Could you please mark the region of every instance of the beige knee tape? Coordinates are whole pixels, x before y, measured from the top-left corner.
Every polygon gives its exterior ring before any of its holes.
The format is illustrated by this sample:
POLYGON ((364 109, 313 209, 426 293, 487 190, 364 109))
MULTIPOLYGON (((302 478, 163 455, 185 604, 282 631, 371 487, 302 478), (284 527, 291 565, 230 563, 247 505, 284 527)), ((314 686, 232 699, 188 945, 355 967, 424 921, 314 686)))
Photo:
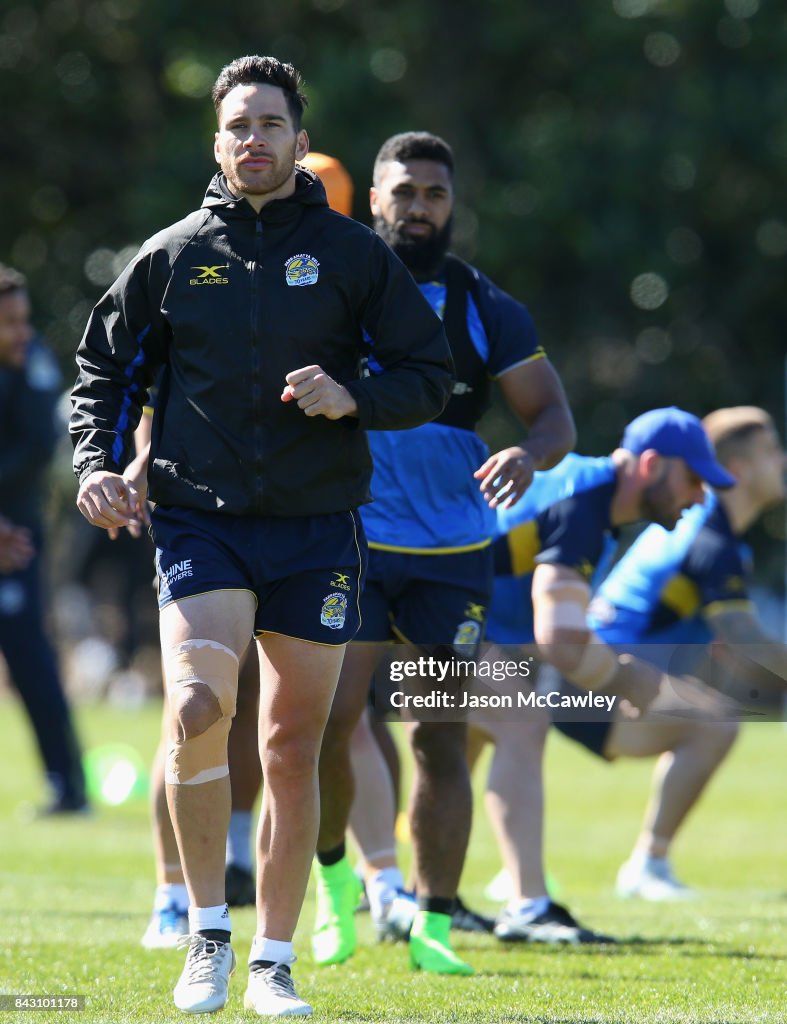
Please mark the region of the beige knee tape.
POLYGON ((214 641, 194 639, 181 644, 167 656, 164 665, 165 682, 171 702, 175 692, 183 687, 206 685, 216 698, 222 716, 197 736, 183 740, 169 738, 165 769, 165 781, 170 784, 197 785, 223 778, 229 774, 227 755, 227 742, 232 718, 235 713, 238 682, 238 657, 228 648, 214 641))
POLYGON ((611 648, 600 640, 595 634, 591 633, 576 669, 566 674, 566 678, 571 682, 585 689, 590 689, 603 686, 611 680, 617 671, 618 665, 617 657, 611 648))
POLYGON ((587 631, 586 616, 586 606, 577 601, 569 601, 563 600, 547 606, 551 614, 551 627, 553 632, 559 630, 568 630, 582 632, 587 631))
POLYGON ((589 601, 590 590, 585 583, 560 581, 540 589, 534 596, 534 603, 537 605, 541 636, 553 638, 560 631, 587 632, 586 611, 589 601))

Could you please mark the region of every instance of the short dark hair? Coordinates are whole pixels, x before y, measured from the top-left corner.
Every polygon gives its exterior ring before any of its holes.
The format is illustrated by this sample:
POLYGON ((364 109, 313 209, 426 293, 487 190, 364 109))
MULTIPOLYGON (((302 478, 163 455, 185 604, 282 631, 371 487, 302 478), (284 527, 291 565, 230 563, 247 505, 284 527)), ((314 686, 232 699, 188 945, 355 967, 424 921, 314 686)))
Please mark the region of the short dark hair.
POLYGON ((212 91, 212 97, 217 116, 222 102, 227 93, 239 85, 262 83, 278 87, 284 92, 289 112, 296 131, 300 129, 303 112, 309 102, 303 90, 303 77, 291 64, 281 62, 276 57, 253 55, 237 58, 223 68, 216 79, 212 91))
POLYGON ((27 291, 27 282, 25 276, 17 270, 0 263, 0 297, 19 291, 27 291))
POLYGON ((434 134, 422 131, 398 133, 386 140, 382 145, 375 160, 373 175, 374 181, 378 182, 380 169, 383 164, 390 162, 402 162, 415 159, 430 160, 445 165, 452 178, 454 173, 454 159, 452 149, 446 141, 434 134))

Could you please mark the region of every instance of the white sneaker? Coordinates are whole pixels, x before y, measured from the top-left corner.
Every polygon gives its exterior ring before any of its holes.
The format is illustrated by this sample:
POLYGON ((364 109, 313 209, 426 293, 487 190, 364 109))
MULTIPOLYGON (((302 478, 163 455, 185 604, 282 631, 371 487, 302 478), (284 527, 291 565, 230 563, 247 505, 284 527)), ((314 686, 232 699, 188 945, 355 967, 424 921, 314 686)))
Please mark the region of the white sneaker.
POLYGON ((505 868, 501 868, 497 875, 492 878, 485 888, 484 893, 485 898, 493 902, 507 903, 513 898, 514 894, 513 882, 510 874, 505 868))
POLYGON ((174 1001, 177 1008, 188 1013, 212 1012, 223 1008, 227 1001, 229 979, 235 968, 235 956, 229 943, 218 942, 195 934, 185 938, 181 945, 188 944, 188 953, 182 974, 174 990, 174 1001))
POLYGON ((382 912, 379 917, 373 917, 379 941, 406 941, 409 937, 410 932, 418 907, 417 901, 413 895, 403 891, 393 890, 389 898, 382 903, 382 912))
POLYGON ((313 1014, 313 1007, 298 997, 290 971, 290 964, 294 963, 296 958, 292 957, 287 963, 276 963, 266 968, 260 967, 250 968, 248 985, 244 998, 244 1007, 262 1016, 304 1016, 313 1014))
POLYGON ((616 891, 619 896, 625 898, 635 897, 654 902, 686 900, 696 898, 696 892, 679 881, 673 874, 669 861, 665 858, 641 858, 635 857, 624 863, 619 870, 616 883, 616 891))
POLYGON ((189 927, 187 911, 178 909, 174 904, 154 910, 146 930, 141 940, 142 948, 149 949, 174 948, 182 937, 188 935, 189 927))

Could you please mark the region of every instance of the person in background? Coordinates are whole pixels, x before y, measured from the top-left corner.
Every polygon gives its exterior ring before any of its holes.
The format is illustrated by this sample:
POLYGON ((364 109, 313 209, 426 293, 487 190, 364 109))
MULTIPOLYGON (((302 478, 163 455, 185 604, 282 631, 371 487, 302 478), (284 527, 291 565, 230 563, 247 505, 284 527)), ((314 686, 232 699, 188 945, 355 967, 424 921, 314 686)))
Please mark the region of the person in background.
MULTIPOLYGON (((616 715, 639 718, 653 702, 680 691, 677 679, 641 656, 640 650, 617 652, 587 621, 591 579, 614 556, 619 526, 642 520, 653 523, 658 536, 672 538, 705 497, 705 483, 722 489, 734 486, 735 478, 719 464, 699 418, 674 407, 648 411, 629 423, 618 448, 605 458, 570 455, 556 468, 538 476, 521 502, 498 513, 499 536, 495 544, 495 580, 488 636, 500 649, 487 651, 489 661, 524 655, 536 656, 551 665, 581 691, 589 691, 612 702, 601 708, 606 728, 616 715)), ((550 720, 548 712, 537 709, 518 718, 510 713, 484 720, 481 713, 470 719, 476 730, 495 745, 487 786, 487 809, 514 887, 507 906, 499 918, 494 932, 502 941, 579 942, 607 941, 607 937, 583 928, 566 908, 555 903, 548 895, 543 864, 543 753, 550 720)), ((721 750, 729 746, 729 730, 721 729, 721 750)))
POLYGON ((5 569, 0 581, 0 650, 6 661, 11 683, 20 696, 33 729, 51 793, 43 814, 83 814, 88 808, 80 748, 55 653, 45 628, 45 596, 42 575, 42 556, 44 541, 44 483, 56 442, 55 409, 59 397, 60 373, 54 358, 31 324, 31 308, 26 281, 22 273, 0 264, 0 514, 5 521, 5 569))
MULTIPOLYGON (((354 795, 350 740, 366 705, 371 679, 394 639, 416 648, 437 645, 442 657, 474 657, 483 635, 491 583, 491 547, 496 505, 516 500, 527 490, 535 470, 555 465, 575 442, 574 425, 559 378, 541 347, 529 311, 473 267, 448 253, 454 204, 454 157, 446 141, 428 132, 406 132, 386 140, 376 157, 370 199, 375 228, 409 269, 433 309, 443 320, 458 375, 447 409, 433 422, 406 432, 380 432, 370 439, 374 463, 373 502, 362 515, 370 546, 369 570, 361 604, 363 626, 347 653, 325 733, 320 759, 321 819, 317 850, 317 913, 311 947, 318 962, 327 965, 347 960, 356 946, 353 911, 359 887, 345 852, 345 837, 354 795), (528 434, 521 441, 492 454, 474 430, 488 404, 492 379, 528 434)), ((449 933, 471 824, 472 798, 465 751, 466 731, 462 721, 416 722, 410 731, 416 774, 410 806, 418 904, 409 939, 412 966, 435 973, 468 974, 473 970, 450 948, 449 933)), ((392 925, 399 931, 399 897, 403 884, 393 840, 394 804, 380 753, 380 837, 367 871, 367 894, 380 933, 392 925)), ((371 380, 378 372, 373 337, 368 363, 371 380)))
POLYGON ((29 530, 17 526, 0 516, 0 575, 23 569, 27 566, 35 553, 29 530))
POLYGON ((687 898, 692 892, 674 876, 669 857, 675 836, 734 742, 738 724, 730 710, 739 696, 750 709, 766 714, 787 682, 787 650, 764 631, 748 593, 752 559, 742 537, 765 511, 784 501, 787 458, 770 416, 761 407, 741 406, 717 409, 702 421, 719 461, 736 482, 732 489, 710 490, 704 503, 689 511, 671 534, 652 526, 645 529, 603 582, 590 606, 590 623, 601 639, 621 650, 630 650, 675 674, 694 676, 713 687, 729 679, 718 659, 720 654, 734 658, 733 682, 726 702, 715 689, 695 684, 681 688, 666 707, 660 700, 642 722, 596 723, 578 739, 606 758, 658 756, 650 797, 633 852, 617 874, 618 895, 656 901, 687 898))

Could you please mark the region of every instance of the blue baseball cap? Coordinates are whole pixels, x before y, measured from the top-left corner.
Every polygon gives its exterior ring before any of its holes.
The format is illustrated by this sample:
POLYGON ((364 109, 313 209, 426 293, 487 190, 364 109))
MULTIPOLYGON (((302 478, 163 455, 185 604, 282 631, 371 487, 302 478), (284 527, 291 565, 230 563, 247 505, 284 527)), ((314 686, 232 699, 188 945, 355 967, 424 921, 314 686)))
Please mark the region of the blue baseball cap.
POLYGON ((652 410, 641 415, 629 423, 624 432, 621 447, 635 454, 640 454, 648 450, 654 450, 662 456, 680 458, 707 483, 716 488, 727 489, 736 485, 736 479, 722 467, 716 458, 710 441, 699 418, 677 407, 670 407, 652 410))

